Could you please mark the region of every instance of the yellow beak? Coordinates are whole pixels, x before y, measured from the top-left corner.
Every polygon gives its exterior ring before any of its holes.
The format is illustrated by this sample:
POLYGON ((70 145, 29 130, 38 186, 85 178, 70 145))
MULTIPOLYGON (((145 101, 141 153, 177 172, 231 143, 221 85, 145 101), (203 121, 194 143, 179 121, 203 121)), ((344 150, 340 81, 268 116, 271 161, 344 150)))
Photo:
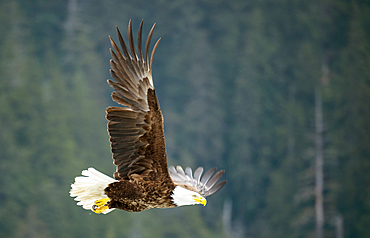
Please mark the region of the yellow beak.
POLYGON ((193 200, 205 206, 207 204, 207 200, 205 198, 201 197, 197 198, 196 198, 193 200))

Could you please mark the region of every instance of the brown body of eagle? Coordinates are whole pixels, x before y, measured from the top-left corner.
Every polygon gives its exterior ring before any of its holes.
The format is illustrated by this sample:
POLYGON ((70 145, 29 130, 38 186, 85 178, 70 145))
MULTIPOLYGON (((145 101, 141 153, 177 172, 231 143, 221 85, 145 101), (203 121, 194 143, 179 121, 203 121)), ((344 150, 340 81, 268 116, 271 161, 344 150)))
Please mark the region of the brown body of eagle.
POLYGON ((154 90, 148 89, 149 112, 145 115, 144 120, 145 125, 139 120, 140 116, 134 113, 126 111, 125 108, 107 108, 108 128, 113 154, 114 164, 118 166, 117 170, 114 174, 114 178, 121 181, 112 183, 104 191, 111 200, 108 204, 109 208, 117 208, 128 211, 137 212, 152 208, 164 208, 175 207, 176 205, 172 203, 170 195, 175 186, 168 173, 163 127, 162 116, 154 90), (123 135, 131 137, 131 141, 119 140, 123 135), (137 143, 140 147, 136 148, 134 137, 138 137, 137 143), (142 133, 137 127, 137 125, 143 128, 142 133), (131 164, 133 160, 139 160, 135 164, 131 164))
POLYGON ((111 49, 112 60, 110 61, 112 78, 116 81, 108 80, 109 85, 115 90, 112 94, 112 99, 123 106, 107 108, 106 113, 114 165, 116 165, 116 171, 113 176, 114 180, 93 169, 85 170, 82 174, 90 177, 77 177, 70 192, 71 196, 76 196, 75 200, 86 209, 91 209, 98 213, 106 213, 115 208, 131 212, 138 212, 153 208, 167 208, 185 205, 201 204, 205 205, 205 197, 217 192, 227 182, 224 181, 214 186, 222 176, 223 170, 212 176, 216 169, 214 168, 209 171, 201 178, 203 167, 198 167, 193 176, 191 168, 186 168, 186 172, 180 167, 168 169, 167 162, 162 114, 154 88, 152 76, 152 65, 154 54, 160 39, 156 43, 149 58, 149 47, 155 24, 151 29, 146 41, 144 55, 141 43, 143 22, 141 22, 138 33, 138 54, 136 51, 132 31, 131 20, 128 27, 129 45, 128 49, 117 27, 118 37, 122 50, 122 52, 110 37, 113 50, 111 49))

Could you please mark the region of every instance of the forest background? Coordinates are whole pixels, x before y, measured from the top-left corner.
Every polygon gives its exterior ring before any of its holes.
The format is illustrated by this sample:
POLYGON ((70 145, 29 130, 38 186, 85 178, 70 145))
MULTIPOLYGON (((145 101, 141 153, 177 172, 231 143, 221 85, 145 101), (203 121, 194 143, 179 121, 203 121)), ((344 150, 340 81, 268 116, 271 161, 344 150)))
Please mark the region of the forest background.
POLYGON ((0 237, 236 237, 316 237, 321 230, 321 237, 367 237, 370 232, 370 2, 362 0, 231 0, 160 0, 156 1, 88 0, 1 0, 0 8, 0 237), (162 38, 154 59, 153 73, 155 86, 164 115, 169 165, 204 166, 206 170, 215 165, 226 170, 227 184, 217 195, 209 197, 207 207, 195 206, 164 210, 155 209, 135 214, 119 211, 106 215, 97 215, 78 207, 68 193, 75 176, 91 166, 107 174, 114 172, 106 129, 105 108, 114 104, 110 98, 111 89, 106 82, 109 77, 109 35, 116 39, 115 25, 119 27, 126 40, 128 19, 132 19, 134 34, 143 18, 145 37, 153 23, 158 23, 152 39, 162 38))

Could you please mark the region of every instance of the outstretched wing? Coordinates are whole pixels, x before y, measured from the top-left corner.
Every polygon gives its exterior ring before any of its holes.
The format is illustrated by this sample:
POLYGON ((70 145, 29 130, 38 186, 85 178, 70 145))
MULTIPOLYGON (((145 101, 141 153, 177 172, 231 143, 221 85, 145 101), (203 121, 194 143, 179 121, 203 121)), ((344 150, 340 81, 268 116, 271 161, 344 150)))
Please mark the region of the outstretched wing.
POLYGON ((191 168, 187 167, 184 172, 183 168, 180 166, 175 167, 170 165, 169 171, 171 178, 175 185, 179 185, 180 186, 196 192, 205 197, 209 196, 219 191, 225 184, 226 180, 221 182, 216 185, 216 184, 221 178, 225 171, 223 170, 218 171, 212 178, 212 176, 216 170, 216 167, 209 170, 202 176, 203 171, 203 167, 198 167, 195 171, 193 176, 191 168))
POLYGON ((138 55, 136 52, 132 31, 131 20, 128 27, 128 36, 130 53, 117 27, 117 31, 119 40, 122 50, 122 52, 110 37, 111 43, 114 50, 111 49, 112 60, 110 62, 111 68, 110 73, 115 81, 108 80, 109 85, 115 90, 112 94, 112 99, 125 107, 108 107, 106 116, 109 121, 108 128, 113 156, 113 162, 117 167, 114 177, 116 179, 127 179, 128 175, 135 176, 140 176, 145 180, 160 180, 165 178, 169 178, 166 154, 162 115, 155 92, 152 77, 152 63, 154 54, 160 40, 157 41, 152 51, 149 64, 149 47, 155 24, 153 26, 150 31, 146 41, 144 55, 143 54, 141 42, 143 21, 141 22, 138 33, 138 55))

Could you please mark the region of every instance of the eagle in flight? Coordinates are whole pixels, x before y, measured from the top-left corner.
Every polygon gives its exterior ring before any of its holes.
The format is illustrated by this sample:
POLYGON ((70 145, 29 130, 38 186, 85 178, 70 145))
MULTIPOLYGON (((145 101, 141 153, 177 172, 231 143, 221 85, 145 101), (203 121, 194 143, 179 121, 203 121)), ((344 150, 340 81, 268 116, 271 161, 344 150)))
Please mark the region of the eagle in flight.
POLYGON ((155 23, 151 29, 147 38, 143 56, 142 41, 142 34, 143 20, 139 26, 138 35, 137 52, 134 44, 131 21, 128 26, 128 36, 129 50, 127 47, 118 29, 117 32, 122 51, 118 47, 114 41, 109 37, 114 50, 110 49, 112 57, 110 74, 115 81, 108 80, 108 84, 113 88, 112 100, 123 106, 107 108, 106 115, 113 159, 116 170, 112 178, 92 168, 82 171, 82 176, 76 177, 74 182, 71 186, 70 194, 85 210, 91 210, 96 213, 108 213, 116 208, 131 212, 138 212, 153 208, 168 208, 186 205, 206 204, 206 197, 215 193, 223 187, 226 181, 217 183, 223 174, 224 170, 219 171, 214 175, 216 168, 212 168, 202 176, 203 168, 199 167, 193 173, 191 168, 187 167, 184 171, 181 166, 167 168, 167 161, 164 132, 163 119, 154 87, 152 76, 152 64, 154 55, 160 39, 156 43, 153 48, 149 59, 150 44, 155 26, 155 23))

